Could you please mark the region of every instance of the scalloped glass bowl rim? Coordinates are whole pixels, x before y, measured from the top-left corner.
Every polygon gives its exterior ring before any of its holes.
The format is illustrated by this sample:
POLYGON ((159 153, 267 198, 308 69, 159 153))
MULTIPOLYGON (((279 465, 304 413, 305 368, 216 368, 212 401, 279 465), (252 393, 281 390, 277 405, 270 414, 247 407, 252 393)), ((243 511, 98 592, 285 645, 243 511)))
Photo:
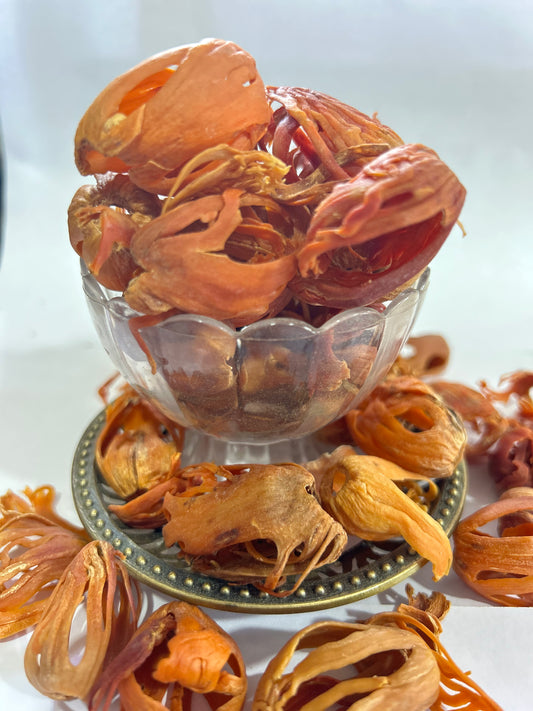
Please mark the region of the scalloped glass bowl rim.
MULTIPOLYGON (((217 328, 227 336, 249 340, 277 340, 274 330, 278 327, 283 327, 284 333, 280 340, 287 340, 286 328, 291 327, 294 331, 290 338, 308 338, 313 335, 317 336, 331 329, 337 329, 345 323, 349 326, 354 316, 366 316, 369 321, 364 324, 367 328, 394 314, 396 306, 405 299, 407 295, 413 292, 423 293, 426 289, 429 281, 430 269, 428 266, 413 283, 401 291, 389 301, 385 300, 375 303, 386 304, 385 310, 380 311, 371 305, 353 307, 345 310, 327 320, 322 326, 316 327, 300 319, 288 317, 275 317, 262 319, 240 328, 235 328, 226 323, 205 315, 189 313, 176 314, 162 319, 157 325, 158 329, 169 325, 197 323, 217 328)), ((127 319, 144 316, 143 314, 131 308, 120 293, 111 291, 102 286, 90 272, 82 260, 80 259, 83 288, 86 297, 112 312, 115 318, 127 319)))

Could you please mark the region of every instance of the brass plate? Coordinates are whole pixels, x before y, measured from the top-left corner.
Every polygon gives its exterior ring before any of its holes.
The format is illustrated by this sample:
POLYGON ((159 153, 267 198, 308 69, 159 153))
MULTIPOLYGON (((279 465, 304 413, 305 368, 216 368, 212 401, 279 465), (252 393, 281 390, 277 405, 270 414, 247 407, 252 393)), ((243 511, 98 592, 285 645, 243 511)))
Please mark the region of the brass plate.
MULTIPOLYGON (((376 544, 358 541, 348 548, 335 564, 321 567, 308 576, 296 592, 284 598, 279 598, 260 591, 252 585, 231 585, 221 580, 196 573, 182 560, 178 560, 176 548, 166 549, 160 531, 134 529, 124 525, 119 519, 108 511, 108 504, 121 502, 113 491, 103 482, 95 463, 95 450, 96 440, 105 420, 105 415, 102 411, 90 424, 81 438, 75 453, 72 470, 72 490, 76 509, 87 532, 95 539, 108 541, 124 555, 126 565, 132 575, 142 582, 170 596, 207 607, 246 613, 286 613, 311 611, 343 605, 374 595, 400 582, 418 570, 426 561, 408 546, 403 539, 376 544)), ((447 536, 451 535, 460 517, 466 496, 467 470, 463 461, 452 476, 439 482, 440 493, 430 514, 443 526, 447 536)))

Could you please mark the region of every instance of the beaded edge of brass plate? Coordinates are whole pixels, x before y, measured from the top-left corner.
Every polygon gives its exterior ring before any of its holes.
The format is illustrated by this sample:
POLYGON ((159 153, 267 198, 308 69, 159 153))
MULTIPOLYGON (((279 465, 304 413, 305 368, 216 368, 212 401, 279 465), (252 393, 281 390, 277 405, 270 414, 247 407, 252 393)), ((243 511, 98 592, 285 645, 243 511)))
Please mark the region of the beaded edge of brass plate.
MULTIPOLYGON (((95 463, 95 450, 96 440, 105 420, 105 413, 101 412, 89 425, 78 443, 72 465, 72 491, 76 509, 83 525, 92 538, 109 542, 123 554, 125 563, 131 574, 140 581, 168 595, 194 604, 223 610, 250 613, 284 613, 303 612, 339 606, 372 596, 395 585, 410 576, 427 562, 404 541, 399 541, 397 546, 378 555, 376 559, 348 572, 339 571, 330 566, 319 569, 305 579, 297 591, 287 597, 279 598, 259 590, 252 585, 237 585, 194 572, 184 561, 178 560, 176 549, 166 549, 160 532, 136 529, 126 526, 107 510, 108 504, 118 502, 101 478, 95 463)), ((439 495, 430 513, 450 536, 459 520, 466 499, 467 473, 465 462, 461 462, 452 477, 439 481, 439 495)), ((348 550, 348 557, 356 558, 356 554, 348 550)))

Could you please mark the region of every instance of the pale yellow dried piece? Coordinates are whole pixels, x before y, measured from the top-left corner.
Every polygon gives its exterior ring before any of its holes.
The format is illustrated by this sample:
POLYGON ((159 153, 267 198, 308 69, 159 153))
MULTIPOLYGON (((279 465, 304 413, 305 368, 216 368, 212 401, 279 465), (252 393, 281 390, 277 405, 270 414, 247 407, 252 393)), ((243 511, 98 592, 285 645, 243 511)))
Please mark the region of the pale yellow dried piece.
POLYGON ((452 560, 452 550, 449 540, 442 527, 427 513, 401 490, 393 481, 413 478, 412 474, 383 459, 366 455, 350 455, 340 459, 333 459, 330 467, 322 473, 319 494, 321 503, 331 516, 337 520, 349 534, 368 540, 378 541, 401 536, 423 557, 432 562, 434 579, 438 580, 449 572, 452 560))

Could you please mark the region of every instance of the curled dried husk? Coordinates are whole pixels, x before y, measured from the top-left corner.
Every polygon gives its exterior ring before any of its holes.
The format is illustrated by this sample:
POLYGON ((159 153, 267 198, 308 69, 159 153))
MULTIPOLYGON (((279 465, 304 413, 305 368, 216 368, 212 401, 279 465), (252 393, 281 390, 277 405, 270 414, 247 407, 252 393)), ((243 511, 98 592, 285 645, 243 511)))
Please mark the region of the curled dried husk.
POLYGON ((176 711, 190 708, 192 694, 204 694, 211 708, 221 711, 238 711, 243 707, 247 688, 245 665, 240 651, 234 640, 207 615, 198 608, 187 603, 174 601, 160 607, 145 620, 132 637, 128 644, 104 670, 93 690, 89 703, 90 711, 107 711, 117 691, 123 711, 135 711, 146 708, 156 711, 171 708, 176 711))
POLYGON ((254 464, 228 467, 227 478, 222 480, 209 492, 194 496, 165 494, 164 507, 168 522, 162 529, 166 546, 178 544, 195 569, 233 582, 251 583, 273 595, 284 596, 294 592, 309 572, 319 566, 335 561, 339 556, 347 540, 346 531, 323 510, 316 497, 313 475, 301 466, 293 464, 265 465, 254 464), (278 590, 289 574, 299 576, 289 590, 278 590))
POLYGON ((449 363, 450 351, 447 341, 441 336, 437 334, 428 334, 419 337, 412 336, 408 338, 406 345, 406 353, 402 352, 397 358, 392 367, 389 376, 410 375, 420 378, 425 377, 432 377, 442 372, 449 363))
POLYGON ((390 377, 375 388, 366 400, 346 415, 346 421, 353 440, 365 453, 381 457, 397 464, 408 471, 432 478, 448 477, 452 475, 463 456, 466 444, 466 432, 461 420, 457 415, 430 386, 419 379, 409 376, 390 377))
POLYGON ((118 553, 106 542, 94 541, 85 545, 64 571, 52 594, 27 646, 24 660, 26 675, 34 687, 41 693, 53 699, 62 700, 77 698, 85 699, 104 667, 124 646, 136 628, 140 607, 139 587, 135 586, 137 596, 133 592, 126 569, 118 553), (78 610, 84 609, 86 625, 84 633, 83 650, 77 660, 74 641, 78 610))
MULTIPOLYGON (((87 542, 87 536, 79 530, 68 528, 39 513, 26 510, 22 511, 12 508, 2 510, 2 518, 0 526, 0 638, 10 637, 36 624, 40 619, 57 582, 67 567, 87 542)), ((2 504, 24 509, 30 506, 24 498, 9 492, 2 497, 2 504)), ((48 508, 37 504, 36 509, 48 508)), ((32 491, 27 489, 28 497, 32 496, 32 491)), ((42 487, 50 493, 50 487, 42 487)))
POLYGON ((106 407, 106 421, 97 438, 95 453, 96 462, 102 476, 110 487, 120 496, 127 499, 170 478, 179 466, 184 438, 184 429, 158 411, 149 401, 137 393, 130 387, 126 387, 122 395, 106 407))
POLYGON ((319 494, 322 505, 343 527, 350 534, 368 540, 378 541, 401 536, 423 557, 432 562, 434 579, 438 580, 449 572, 452 560, 452 552, 450 542, 441 525, 398 487, 395 482, 413 478, 412 474, 383 459, 366 455, 347 455, 326 466, 321 474, 319 494))
POLYGON ((465 197, 465 190, 455 175, 432 150, 420 145, 409 144, 393 148, 373 160, 352 178, 339 182, 314 211, 303 246, 298 252, 298 274, 291 282, 290 287, 300 300, 315 304, 344 308, 365 305, 391 296, 419 275, 437 253, 458 219, 465 197))
POLYGON ((295 634, 269 663, 257 686, 251 711, 282 711, 286 709, 297 709, 301 711, 325 711, 338 706, 354 710, 375 709, 425 711, 438 697, 440 677, 437 663, 432 652, 418 636, 406 630, 362 623, 323 621, 310 625, 295 634), (305 650, 305 656, 296 663, 292 671, 287 671, 294 655, 301 650, 305 650), (335 675, 346 671, 340 679, 335 675))
POLYGON ((507 421, 484 394, 475 389, 459 383, 444 381, 432 381, 431 386, 440 396, 448 406, 460 416, 467 432, 467 439, 465 454, 470 458, 478 457, 485 454, 506 430, 508 425, 507 421))
POLYGON ((523 607, 533 605, 533 526, 529 523, 516 526, 507 526, 498 537, 481 530, 484 525, 532 510, 532 496, 515 495, 503 498, 482 508, 460 521, 453 534, 454 546, 454 570, 467 585, 484 598, 501 605, 523 607))
POLYGON ((188 160, 204 149, 223 143, 245 150, 252 149, 265 132, 272 115, 264 87, 252 57, 232 42, 216 39, 210 39, 199 43, 174 48, 149 58, 112 81, 93 102, 81 120, 75 138, 76 165, 82 174, 114 172, 128 172, 133 182, 154 193, 164 194, 173 181, 176 171, 188 160))

